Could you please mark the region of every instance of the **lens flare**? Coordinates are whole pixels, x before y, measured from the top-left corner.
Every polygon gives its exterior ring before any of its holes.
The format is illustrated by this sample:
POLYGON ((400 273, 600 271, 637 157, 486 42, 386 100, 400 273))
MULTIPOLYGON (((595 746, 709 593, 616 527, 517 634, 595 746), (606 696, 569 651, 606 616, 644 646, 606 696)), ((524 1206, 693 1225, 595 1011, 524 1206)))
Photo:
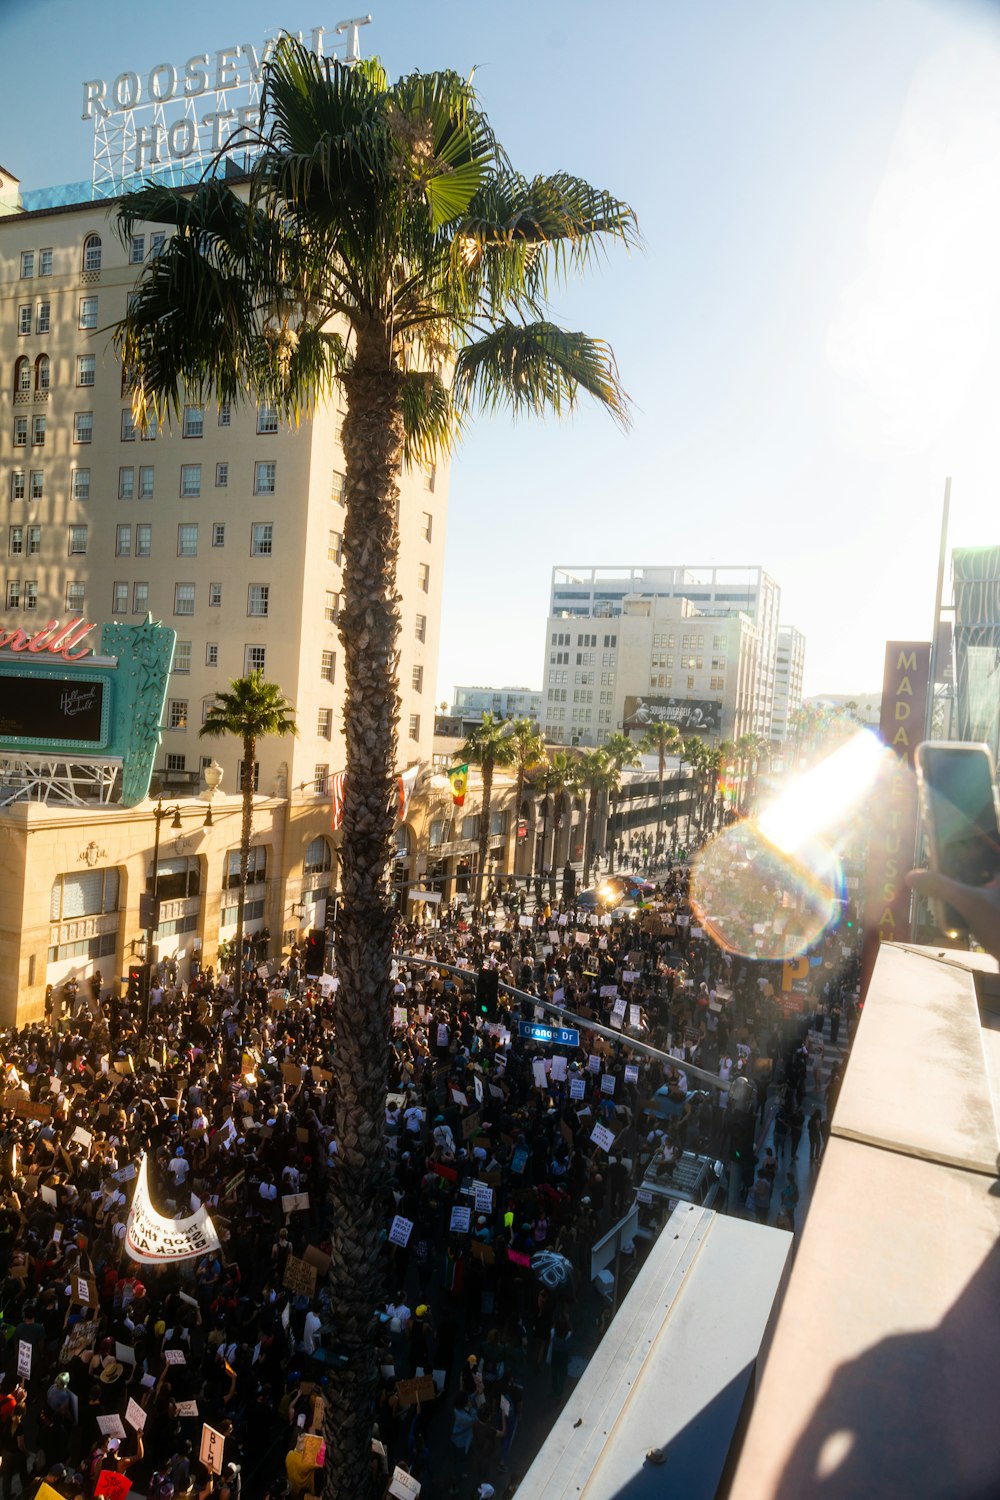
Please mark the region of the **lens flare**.
POLYGON ((757 819, 747 819, 724 830, 698 853, 692 867, 692 901, 702 926, 725 948, 749 957, 769 961, 796 957, 816 942, 836 915, 843 890, 843 877, 838 850, 860 808, 862 799, 875 780, 887 752, 872 733, 860 732, 807 772, 795 779, 757 819))

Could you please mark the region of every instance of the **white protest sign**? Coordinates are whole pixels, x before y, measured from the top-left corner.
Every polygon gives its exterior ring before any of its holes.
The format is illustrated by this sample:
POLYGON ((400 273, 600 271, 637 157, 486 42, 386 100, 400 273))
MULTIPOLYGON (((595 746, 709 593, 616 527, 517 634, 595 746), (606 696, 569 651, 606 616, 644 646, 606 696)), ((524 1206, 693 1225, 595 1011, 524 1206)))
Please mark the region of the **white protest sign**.
POLYGON ((19 1378, 25 1380, 30 1379, 32 1363, 32 1346, 29 1340, 18 1340, 17 1374, 19 1378))
POLYGON ((121 1363, 135 1366, 135 1350, 130 1346, 116 1341, 115 1346, 115 1357, 121 1363))
POLYGON ((613 1095, 615 1091, 616 1080, 614 1074, 604 1074, 601 1079, 601 1092, 607 1095, 613 1095))
POLYGON ((406 1471, 397 1465, 394 1470, 393 1475, 388 1487, 388 1493, 400 1500, 416 1500, 420 1493, 421 1484, 406 1471))
POLYGON ((547 1077, 545 1063, 544 1059, 534 1059, 532 1062, 532 1068, 535 1087, 542 1089, 547 1087, 547 1077))
POLYGON ((626 1064, 624 1078, 626 1084, 638 1084, 639 1078, 639 1069, 637 1064, 626 1064))
POLYGON ((579 1077, 575 1077, 570 1080, 570 1097, 577 1100, 585 1098, 586 1086, 585 1080, 579 1077))
POLYGON ((518 924, 520 928, 531 928, 533 924, 533 918, 527 914, 520 914, 518 924))
POLYGON ((600 986, 599 992, 600 998, 614 998, 618 993, 616 984, 605 984, 600 986))
POLYGON ((613 1014, 617 1016, 623 1017, 625 1013, 627 1003, 624 998, 620 997, 615 999, 613 1010, 613 1014))
POLYGON ((599 1054, 589 1054, 587 1066, 589 1071, 596 1073, 600 1073, 601 1069, 601 1058, 599 1054))
POLYGON ((477 1074, 473 1074, 473 1085, 475 1097, 478 1103, 482 1103, 484 1096, 484 1088, 482 1078, 477 1074))
POLYGON ((451 1232, 467 1233, 470 1227, 471 1210, 464 1206, 456 1206, 452 1208, 449 1228, 451 1232))
POLYGON ((396 1215, 393 1220, 388 1237, 389 1242, 404 1249, 407 1245, 413 1229, 413 1222, 400 1215, 396 1215))
POLYGON ((590 1139, 606 1152, 610 1151, 615 1139, 614 1134, 611 1130, 604 1126, 596 1123, 590 1135, 590 1139))
POLYGON ((393 1013, 393 1025, 406 1026, 408 1017, 406 1007, 400 1006, 394 1006, 393 1013))
POLYGON ((186 1417, 198 1417, 198 1408, 196 1400, 189 1400, 176 1403, 176 1411, 179 1416, 186 1417))
POLYGON ((491 1213, 493 1205, 493 1192, 492 1188, 477 1183, 475 1189, 475 1209, 477 1213, 491 1213))
POLYGON ((89 1151, 93 1139, 93 1135, 83 1127, 78 1125, 75 1128, 71 1137, 71 1143, 79 1143, 89 1151))
POLYGON ((96 1419, 99 1430, 103 1435, 124 1439, 126 1435, 121 1418, 116 1414, 109 1415, 98 1415, 96 1419))
POLYGON ((447 1024, 439 1023, 437 1027, 437 1046, 446 1048, 449 1044, 449 1030, 447 1024))
POLYGON ((651 1204, 653 1200, 652 1192, 648 1189, 642 1188, 637 1188, 637 1200, 645 1204, 651 1204))
POLYGON ((213 1473, 222 1474, 223 1457, 225 1444, 224 1436, 204 1423, 202 1433, 200 1447, 200 1462, 213 1473))
POLYGON ((125 1421, 136 1430, 141 1432, 145 1428, 147 1414, 143 1409, 131 1396, 128 1401, 125 1413, 125 1421))
POLYGON ((164 1352, 164 1358, 167 1364, 176 1364, 181 1365, 186 1364, 186 1357, 183 1351, 178 1349, 166 1349, 164 1352))
POLYGON ((637 1027, 641 1025, 641 1009, 640 1005, 634 1003, 629 1005, 629 1025, 633 1027, 637 1027))
POLYGON ((466 1094, 452 1087, 451 1092, 454 1102, 463 1108, 468 1108, 468 1099, 466 1094))
POLYGON ((567 1075, 567 1058, 563 1055, 558 1055, 552 1058, 551 1067, 551 1076, 553 1081, 557 1082, 564 1081, 567 1075))

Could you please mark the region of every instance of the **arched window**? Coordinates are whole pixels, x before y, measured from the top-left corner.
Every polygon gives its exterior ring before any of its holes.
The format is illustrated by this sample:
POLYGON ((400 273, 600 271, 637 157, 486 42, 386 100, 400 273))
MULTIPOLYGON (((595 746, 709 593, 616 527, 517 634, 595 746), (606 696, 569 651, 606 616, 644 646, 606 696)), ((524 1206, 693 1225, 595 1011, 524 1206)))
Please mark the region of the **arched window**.
POLYGON ((328 841, 322 836, 317 836, 310 844, 306 850, 304 862, 304 872, 307 876, 330 871, 332 867, 332 853, 328 841))
POLYGON ((14 392, 20 392, 29 391, 31 387, 31 365, 27 356, 22 356, 15 362, 14 373, 14 392))
POLYGON ((47 355, 43 354, 38 356, 35 363, 35 391, 48 391, 50 383, 50 360, 47 355))
POLYGON ((83 246, 83 271, 97 271, 101 269, 102 257, 102 244, 101 237, 95 233, 86 237, 83 246))

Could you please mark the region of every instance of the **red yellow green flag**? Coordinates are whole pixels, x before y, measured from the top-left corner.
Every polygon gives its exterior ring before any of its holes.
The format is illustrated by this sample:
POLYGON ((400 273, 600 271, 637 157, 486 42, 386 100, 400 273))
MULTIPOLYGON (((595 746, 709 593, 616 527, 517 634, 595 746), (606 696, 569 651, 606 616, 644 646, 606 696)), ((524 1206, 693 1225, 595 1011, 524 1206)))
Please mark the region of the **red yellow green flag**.
POLYGON ((469 767, 467 763, 447 771, 447 775, 451 783, 452 788, 453 802, 455 806, 463 806, 467 788, 469 767))

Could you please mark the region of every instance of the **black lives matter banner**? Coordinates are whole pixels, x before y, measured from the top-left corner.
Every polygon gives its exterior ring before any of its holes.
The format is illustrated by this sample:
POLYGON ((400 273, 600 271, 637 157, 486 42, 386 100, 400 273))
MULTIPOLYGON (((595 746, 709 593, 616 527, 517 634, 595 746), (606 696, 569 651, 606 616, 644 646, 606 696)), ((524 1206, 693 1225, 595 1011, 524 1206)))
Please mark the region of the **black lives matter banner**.
POLYGON ((69 741, 100 745, 103 741, 104 697, 107 685, 99 681, 82 681, 78 678, 18 675, 4 672, 0 677, 0 738, 17 738, 35 741, 69 741))
POLYGON ((640 731, 658 722, 671 724, 685 734, 717 735, 721 733, 721 705, 711 700, 679 699, 672 697, 650 697, 626 696, 624 704, 623 728, 627 731, 640 731))

